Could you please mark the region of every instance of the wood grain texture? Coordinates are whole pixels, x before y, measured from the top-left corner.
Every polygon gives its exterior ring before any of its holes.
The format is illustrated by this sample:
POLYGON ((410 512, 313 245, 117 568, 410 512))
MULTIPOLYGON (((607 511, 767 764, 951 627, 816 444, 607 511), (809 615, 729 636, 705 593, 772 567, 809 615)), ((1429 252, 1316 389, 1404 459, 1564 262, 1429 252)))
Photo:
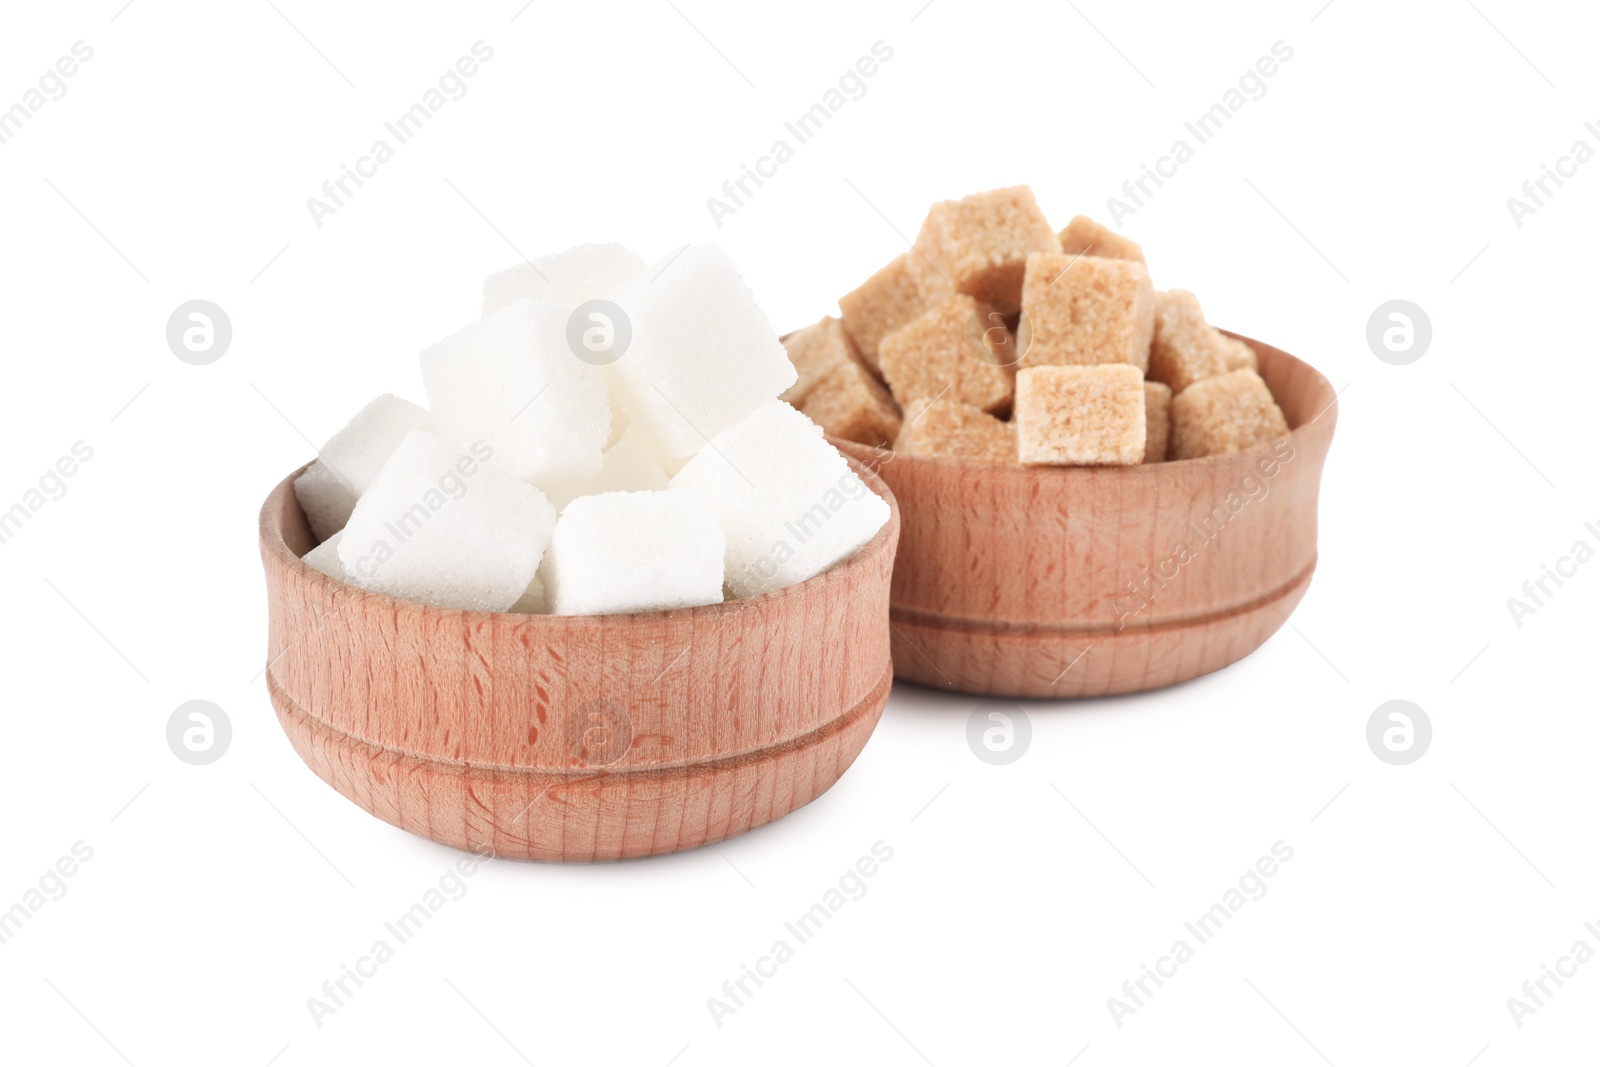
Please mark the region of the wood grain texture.
POLYGON ((305 763, 346 797, 385 821, 447 845, 515 858, 582 861, 640 857, 712 843, 776 819, 818 797, 848 769, 878 722, 892 683, 887 599, 900 521, 895 501, 881 480, 855 463, 865 482, 891 505, 890 522, 855 556, 807 582, 740 602, 630 615, 567 617, 481 613, 430 607, 360 590, 314 571, 299 559, 315 542, 292 490, 293 474, 275 489, 260 512, 260 539, 269 599, 268 689, 280 722, 305 763))
POLYGON ((1230 455, 1133 467, 1002 468, 907 456, 838 440, 835 444, 880 474, 899 502, 903 529, 891 591, 891 645, 896 677, 931 687, 993 696, 1063 698, 1132 692, 1173 684, 1222 668, 1255 650, 1283 624, 1305 593, 1316 565, 1318 488, 1337 417, 1336 394, 1325 378, 1307 364, 1271 346, 1241 337, 1257 351, 1263 376, 1288 418, 1290 436, 1230 455))

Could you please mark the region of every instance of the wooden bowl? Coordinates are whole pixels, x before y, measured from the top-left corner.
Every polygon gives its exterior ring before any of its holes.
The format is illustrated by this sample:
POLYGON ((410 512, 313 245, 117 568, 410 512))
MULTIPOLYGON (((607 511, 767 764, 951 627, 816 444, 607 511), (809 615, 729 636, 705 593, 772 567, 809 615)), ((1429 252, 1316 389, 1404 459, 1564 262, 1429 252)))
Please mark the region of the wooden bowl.
POLYGON ((835 444, 879 473, 899 502, 903 530, 891 588, 891 648, 897 678, 936 688, 1007 697, 1083 697, 1139 691, 1176 683, 1228 666, 1257 648, 1282 625, 1304 595, 1315 569, 1318 490, 1336 419, 1336 393, 1322 374, 1287 353, 1243 337, 1258 354, 1262 375, 1288 418, 1290 436, 1234 454, 1134 467, 991 467, 910 456, 838 440, 835 444))
POLYGON ((808 803, 831 786, 853 762, 878 722, 892 683, 887 600, 900 519, 892 495, 873 473, 852 463, 867 485, 891 504, 891 519, 858 554, 804 583, 739 602, 630 615, 560 617, 449 610, 372 594, 317 573, 299 558, 315 544, 288 477, 267 498, 259 518, 270 613, 268 687, 277 716, 298 753, 315 773, 360 807, 396 826, 453 847, 525 859, 583 861, 637 857, 698 847, 762 825, 808 803))

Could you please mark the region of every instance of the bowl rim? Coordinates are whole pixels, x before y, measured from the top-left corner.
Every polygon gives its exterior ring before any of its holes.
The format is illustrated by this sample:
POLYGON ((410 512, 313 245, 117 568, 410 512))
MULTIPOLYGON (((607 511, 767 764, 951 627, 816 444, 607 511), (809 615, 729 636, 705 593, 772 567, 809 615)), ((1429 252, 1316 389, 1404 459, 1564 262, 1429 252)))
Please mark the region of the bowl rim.
POLYGON ((1314 376, 1314 385, 1331 395, 1328 403, 1315 415, 1283 435, 1259 442, 1239 451, 1194 458, 1125 465, 1038 465, 974 463, 952 458, 899 454, 892 448, 829 437, 833 442, 874 472, 891 465, 903 464, 961 472, 976 471, 993 473, 996 477, 1086 477, 1125 478, 1137 475, 1148 479, 1160 472, 1184 472, 1236 463, 1245 458, 1254 458, 1286 439, 1299 445, 1308 439, 1313 427, 1327 415, 1331 427, 1337 423, 1339 393, 1325 376, 1313 366, 1293 354, 1261 341, 1217 326, 1223 334, 1249 344, 1260 355, 1263 349, 1273 352, 1273 359, 1284 358, 1292 361, 1314 376))
POLYGON ((410 611, 482 621, 508 620, 517 625, 549 628, 599 628, 618 621, 667 623, 711 619, 816 593, 816 589, 836 586, 874 565, 887 552, 891 567, 898 544, 900 513, 896 497, 872 466, 841 450, 840 454, 866 486, 889 505, 890 517, 868 542, 851 555, 804 581, 746 598, 726 599, 720 603, 641 612, 582 615, 561 615, 463 609, 426 604, 373 591, 336 579, 310 566, 290 549, 276 514, 286 497, 298 508, 293 489, 295 480, 315 461, 308 461, 279 482, 268 494, 258 515, 258 535, 261 551, 332 596, 345 597, 357 602, 374 601, 410 611))

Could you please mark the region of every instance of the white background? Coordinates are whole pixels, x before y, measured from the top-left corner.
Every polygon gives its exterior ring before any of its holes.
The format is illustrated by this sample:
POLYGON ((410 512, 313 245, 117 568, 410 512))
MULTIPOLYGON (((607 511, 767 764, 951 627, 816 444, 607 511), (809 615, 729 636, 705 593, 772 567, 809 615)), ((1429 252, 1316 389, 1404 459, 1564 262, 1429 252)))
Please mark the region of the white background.
POLYGON ((7 722, 0 908, 11 906, 80 839, 94 855, 0 952, 0 1058, 89 1064, 536 1063, 1055 1063, 1489 1064, 1574 1062, 1594 1052, 1600 962, 1589 963, 1519 1029, 1505 1003, 1600 920, 1594 666, 1599 561, 1516 627, 1505 602, 1600 521, 1594 459, 1597 160, 1516 227, 1505 201, 1600 119, 1592 9, 1486 0, 1126 5, 945 0, 865 3, 392 4, 103 0, 8 11, 0 43, 0 107, 14 103, 78 39, 95 55, 0 152, 0 299, 5 318, 0 508, 14 503, 80 439, 95 455, 1 552, 7 722), (493 863, 320 1029, 305 1003, 445 873, 456 854, 375 821, 313 777, 275 723, 261 678, 266 616, 254 521, 265 493, 378 391, 422 398, 415 353, 474 317, 484 274, 584 240, 622 239, 652 258, 694 240, 725 244, 780 330, 805 325, 901 249, 932 201, 1026 181, 1054 220, 1095 214, 1280 39, 1294 57, 1124 228, 1145 247, 1158 286, 1194 288, 1213 321, 1296 352, 1344 390, 1322 497, 1321 568, 1292 625, 1235 667, 1170 690, 1119 699, 1028 706, 1032 747, 1005 768, 979 762, 964 739, 975 699, 899 687, 859 762, 831 792, 788 818, 713 849, 599 868, 493 863), (397 157, 319 230, 304 205, 480 38, 495 56, 397 157), (868 888, 720 1028, 705 1004, 879 839, 895 850, 868 888), (1106 1004, 1279 839, 1295 851, 1256 900, 1119 1029, 1106 1004), (720 230, 704 204, 881 39, 894 58, 720 230), (1368 314, 1392 297, 1418 302, 1433 320, 1432 348, 1409 367, 1380 363, 1364 341, 1368 314), (1434 723, 1432 748, 1410 767, 1380 763, 1364 741, 1368 715, 1393 697, 1417 701, 1434 723), (235 340, 213 366, 180 364, 164 343, 168 314, 194 297, 227 309, 235 340), (222 705, 235 733, 220 762, 191 768, 166 748, 167 716, 195 697, 222 705))

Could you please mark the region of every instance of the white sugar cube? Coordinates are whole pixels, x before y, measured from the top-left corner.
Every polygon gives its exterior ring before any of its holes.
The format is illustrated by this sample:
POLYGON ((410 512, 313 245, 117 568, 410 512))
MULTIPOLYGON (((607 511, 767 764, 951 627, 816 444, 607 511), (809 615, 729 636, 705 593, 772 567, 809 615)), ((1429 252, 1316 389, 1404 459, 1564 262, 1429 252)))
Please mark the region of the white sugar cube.
POLYGON ((621 440, 629 425, 623 392, 624 386, 620 376, 609 366, 602 369, 607 389, 607 397, 610 414, 610 434, 606 443, 608 449, 621 440))
POLYGON ((641 257, 620 244, 597 243, 578 246, 569 250, 529 261, 490 276, 484 285, 484 314, 488 315, 519 300, 529 298, 565 306, 569 312, 577 305, 592 299, 613 297, 622 289, 646 278, 647 265, 641 257))
POLYGON ((296 479, 294 485, 295 494, 315 536, 325 539, 337 532, 346 524, 360 493, 319 459, 312 462, 296 479))
POLYGON ((406 437, 361 498, 345 529, 337 554, 351 581, 366 589, 409 600, 446 607, 482 611, 503 611, 519 600, 534 577, 555 520, 555 510, 538 489, 517 480, 490 461, 482 444, 467 451, 437 435, 417 431, 406 437))
POLYGON ((687 456, 796 382, 796 373, 769 322, 726 254, 719 247, 691 246, 650 266, 650 280, 636 285, 616 299, 631 320, 632 342, 612 366, 630 420, 642 422, 673 458, 687 456))
POLYGON ((408 432, 433 430, 433 420, 427 411, 399 397, 386 394, 371 401, 323 446, 319 457, 295 482, 295 493, 317 539, 324 542, 345 525, 359 498, 408 432))
POLYGON ((558 511, 563 511, 571 501, 580 497, 611 492, 662 490, 668 488, 668 476, 654 448, 637 432, 626 435, 604 453, 601 469, 595 477, 575 486, 550 485, 544 490, 558 511))
POLYGON ((339 581, 349 581, 348 577, 338 556, 338 547, 343 537, 342 529, 302 557, 303 562, 314 569, 339 581))
POLYGON ((637 435, 627 435, 605 452, 600 473, 585 487, 585 495, 622 491, 664 490, 668 487, 668 478, 656 453, 637 435))
POLYGON ((578 358, 566 344, 565 313, 558 307, 524 299, 486 317, 421 353, 422 370, 438 432, 467 447, 483 441, 492 449, 494 461, 516 477, 535 484, 582 482, 600 471, 602 450, 609 436, 609 408, 606 386, 599 368, 578 358))
POLYGON ((738 424, 718 434, 671 479, 672 488, 696 488, 714 501, 727 543, 725 581, 736 596, 747 597, 803 581, 861 549, 890 518, 889 505, 868 488, 837 450, 822 438, 820 428, 785 402, 770 400, 738 424))
POLYGON ((722 602, 724 545, 716 514, 709 500, 687 489, 640 492, 620 492, 581 497, 567 507, 552 532, 546 567, 552 611, 561 616, 637 612, 718 603, 722 602))

